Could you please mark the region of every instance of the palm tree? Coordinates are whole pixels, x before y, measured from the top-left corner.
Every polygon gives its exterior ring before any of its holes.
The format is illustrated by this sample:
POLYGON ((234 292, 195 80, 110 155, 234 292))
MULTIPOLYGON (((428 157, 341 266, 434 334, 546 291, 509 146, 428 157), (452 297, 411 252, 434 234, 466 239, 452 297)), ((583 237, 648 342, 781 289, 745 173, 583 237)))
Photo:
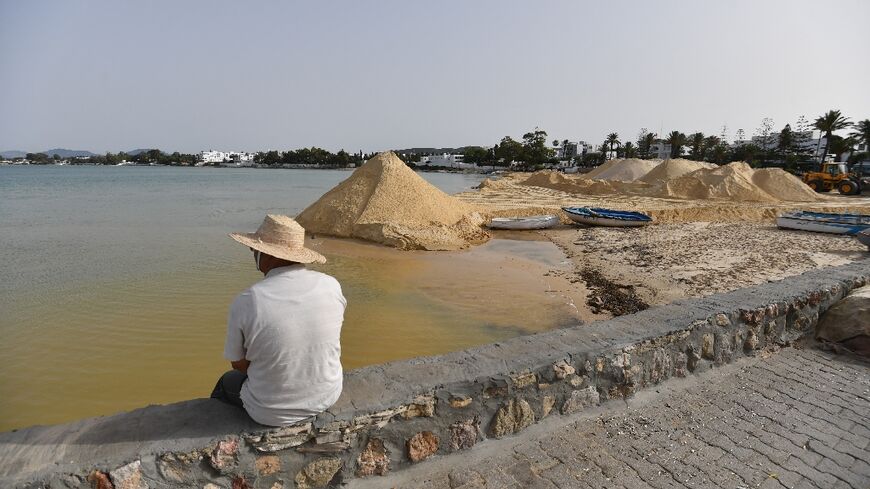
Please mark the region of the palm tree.
POLYGON ((703 133, 698 132, 690 135, 689 139, 691 147, 691 159, 699 161, 703 159, 703 146, 705 137, 703 133))
POLYGON ((864 143, 866 155, 870 157, 870 119, 865 119, 854 124, 853 127, 856 129, 849 135, 860 143, 864 143))
POLYGON ((636 157, 637 153, 637 149, 631 141, 627 141, 623 146, 623 156, 626 158, 632 158, 636 157))
POLYGON ((830 110, 825 114, 817 118, 813 124, 813 128, 824 133, 825 143, 824 150, 821 155, 820 163, 823 163, 828 151, 832 134, 837 131, 849 127, 851 124, 847 118, 843 116, 839 110, 830 110))
POLYGON ((682 147, 686 144, 687 140, 686 135, 678 131, 672 131, 668 136, 665 141, 667 143, 671 145, 671 151, 670 158, 676 158, 680 156, 682 147))
POLYGON ((609 144, 610 152, 613 153, 615 144, 618 148, 620 145, 619 137, 617 133, 611 133, 606 137, 606 142, 609 144))
POLYGON ((645 159, 650 157, 650 152, 652 144, 655 142, 656 134, 647 132, 645 132, 638 138, 638 152, 641 158, 645 159))

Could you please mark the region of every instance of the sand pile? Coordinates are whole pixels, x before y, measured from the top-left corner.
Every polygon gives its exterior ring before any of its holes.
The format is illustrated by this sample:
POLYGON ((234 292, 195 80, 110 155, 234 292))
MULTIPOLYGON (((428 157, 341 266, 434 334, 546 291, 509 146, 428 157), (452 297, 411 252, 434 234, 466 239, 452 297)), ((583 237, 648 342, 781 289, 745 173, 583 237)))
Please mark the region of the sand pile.
POLYGON ((657 183, 666 182, 677 178, 700 169, 714 169, 718 166, 712 163, 694 161, 683 159, 669 159, 663 161, 638 180, 648 183, 657 183))
POLYGON ((568 176, 552 171, 535 172, 520 184, 558 190, 569 194, 582 195, 666 198, 701 200, 724 200, 736 202, 813 202, 819 200, 818 195, 796 177, 780 169, 766 169, 754 170, 744 162, 735 162, 721 167, 714 164, 680 159, 663 161, 635 181, 626 181, 618 179, 588 179, 583 177, 620 174, 627 178, 631 172, 640 172, 643 168, 631 160, 618 160, 614 163, 603 165, 594 171, 582 176, 568 176))
POLYGON ((618 181, 627 182, 633 182, 639 179, 648 173, 661 163, 661 160, 645 160, 631 158, 627 159, 615 159, 609 161, 582 176, 586 178, 592 179, 618 181))
POLYGON ((474 207, 444 193, 421 178, 391 151, 377 155, 359 168, 348 178, 327 193, 297 216, 298 222, 310 232, 333 236, 357 238, 381 243, 403 249, 446 250, 461 249, 471 244, 486 241, 490 236, 480 227, 483 220, 474 207))
POLYGON ((752 182, 766 192, 771 195, 783 201, 806 202, 820 200, 818 194, 797 177, 779 168, 767 168, 755 170, 752 176, 752 182))
POLYGON ((780 200, 764 191, 752 182, 753 169, 743 162, 735 162, 724 166, 713 169, 701 169, 671 180, 666 181, 658 192, 656 196, 686 199, 724 199, 736 201, 769 202, 776 202, 780 200))
POLYGON ((547 170, 543 170, 534 173, 522 182, 521 185, 530 186, 534 186, 570 192, 578 188, 575 184, 576 180, 569 176, 557 171, 547 170))

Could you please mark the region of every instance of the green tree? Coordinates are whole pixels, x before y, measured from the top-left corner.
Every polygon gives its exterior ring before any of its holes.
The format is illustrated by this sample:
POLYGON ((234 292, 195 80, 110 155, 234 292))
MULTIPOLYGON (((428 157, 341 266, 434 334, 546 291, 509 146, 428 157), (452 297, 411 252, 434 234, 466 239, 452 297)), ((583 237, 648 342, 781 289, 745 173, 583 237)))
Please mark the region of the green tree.
POLYGON ((829 144, 830 150, 835 156, 835 161, 842 161, 842 156, 843 154, 852 152, 857 141, 857 140, 851 137, 844 137, 833 135, 829 144))
POLYGON ((717 145, 724 144, 720 138, 716 136, 712 135, 704 138, 701 153, 701 160, 706 161, 712 158, 712 155, 717 145))
POLYGON ((487 150, 479 146, 471 146, 465 148, 463 152, 464 156, 464 161, 467 163, 471 163, 480 166, 488 162, 490 158, 490 152, 487 150))
POLYGON ((608 144, 610 153, 614 153, 614 146, 619 147, 621 143, 618 134, 614 132, 609 134, 606 138, 606 143, 608 144))
POLYGON ((637 157, 637 149, 634 144, 630 140, 623 145, 623 158, 633 158, 637 157))
POLYGON ((641 158, 646 159, 650 158, 651 147, 655 140, 656 134, 648 132, 646 128, 643 128, 640 133, 638 137, 637 146, 638 150, 638 154, 641 158))
POLYGON ((865 119, 854 124, 855 130, 849 134, 857 141, 864 144, 865 151, 864 155, 864 159, 869 159, 866 157, 870 156, 870 119, 865 119))
POLYGON ((795 135, 791 128, 791 124, 786 124, 780 132, 777 144, 777 148, 782 155, 792 154, 794 152, 795 144, 795 135))
POLYGON ((497 160, 501 160, 504 166, 508 166, 513 162, 522 160, 523 154, 523 145, 520 143, 514 140, 509 136, 505 136, 497 146, 495 153, 497 160))
POLYGON ((539 128, 535 128, 534 130, 523 135, 523 141, 522 145, 523 151, 523 159, 528 165, 535 166, 545 164, 553 155, 553 150, 546 146, 547 133, 539 128))
POLYGON ((823 115, 818 117, 813 124, 813 128, 822 132, 825 139, 824 151, 820 154, 820 163, 824 162, 824 160, 828 152, 832 136, 834 132, 847 128, 851 125, 848 118, 844 117, 839 110, 831 110, 823 115))
POLYGON ((692 134, 688 137, 690 148, 690 154, 689 158, 693 160, 699 161, 703 160, 703 155, 704 143, 705 135, 701 132, 697 132, 692 134))
POLYGON ((678 131, 672 131, 668 136, 665 141, 666 143, 670 144, 671 148, 670 157, 673 158, 677 158, 681 155, 682 147, 686 144, 687 140, 686 135, 678 131))

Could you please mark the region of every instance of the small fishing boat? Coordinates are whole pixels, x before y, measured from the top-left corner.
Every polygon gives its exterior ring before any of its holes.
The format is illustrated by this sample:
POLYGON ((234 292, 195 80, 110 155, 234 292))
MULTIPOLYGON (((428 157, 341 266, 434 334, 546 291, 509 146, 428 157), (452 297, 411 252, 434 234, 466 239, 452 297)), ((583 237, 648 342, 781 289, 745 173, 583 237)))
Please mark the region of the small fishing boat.
POLYGON ((564 207, 562 208, 573 222, 589 225, 617 227, 638 227, 646 225, 652 222, 652 218, 645 214, 639 212, 627 211, 622 211, 600 208, 578 207, 564 207))
POLYGON ((870 215, 825 213, 804 211, 791 211, 778 216, 776 221, 777 227, 788 229, 834 234, 842 234, 853 235, 870 228, 870 215))
POLYGON ((540 216, 518 217, 493 218, 488 225, 489 228, 494 229, 521 230, 526 230, 545 229, 553 226, 559 223, 558 217, 554 215, 538 215, 540 216))
POLYGON ((866 229, 857 233, 856 236, 857 240, 868 247, 868 251, 870 251, 870 229, 866 229))

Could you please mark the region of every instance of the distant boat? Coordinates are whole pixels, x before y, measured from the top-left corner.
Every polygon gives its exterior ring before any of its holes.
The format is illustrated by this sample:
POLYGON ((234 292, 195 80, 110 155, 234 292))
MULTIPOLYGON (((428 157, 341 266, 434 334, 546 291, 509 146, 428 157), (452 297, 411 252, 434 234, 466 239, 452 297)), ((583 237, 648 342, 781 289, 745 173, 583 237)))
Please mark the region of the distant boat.
POLYGON ((652 222, 652 218, 645 214, 638 212, 626 211, 622 211, 600 208, 578 207, 563 207, 562 210, 565 211, 571 220, 577 223, 596 226, 623 227, 637 227, 644 226, 652 222))
POLYGON ((777 217, 776 223, 779 228, 825 233, 853 235, 870 228, 870 215, 825 213, 804 211, 790 211, 777 217))
POLYGON ((554 215, 538 215, 540 216, 519 217, 493 218, 488 225, 489 228, 494 229, 521 230, 545 229, 554 226, 559 223, 558 217, 554 215))
POLYGON ((870 251, 870 228, 860 232, 856 234, 857 240, 868 247, 868 251, 870 251))

